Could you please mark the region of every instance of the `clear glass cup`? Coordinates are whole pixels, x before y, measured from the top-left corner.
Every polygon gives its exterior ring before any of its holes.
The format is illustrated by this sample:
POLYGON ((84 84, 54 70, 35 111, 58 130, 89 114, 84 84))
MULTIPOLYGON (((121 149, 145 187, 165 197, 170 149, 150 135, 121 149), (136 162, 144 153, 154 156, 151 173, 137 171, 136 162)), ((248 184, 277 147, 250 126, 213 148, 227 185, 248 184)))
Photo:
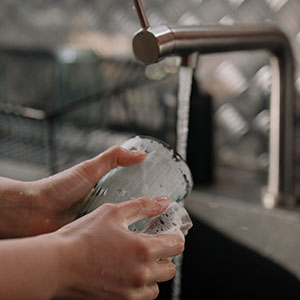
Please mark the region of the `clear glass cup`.
MULTIPOLYGON (((146 157, 144 161, 136 165, 125 167, 118 167, 112 170, 101 179, 96 185, 80 211, 78 217, 80 217, 92 211, 104 203, 116 203, 138 198, 143 197, 154 198, 160 196, 165 196, 169 197, 172 205, 173 218, 178 209, 174 209, 173 203, 176 202, 183 208, 184 200, 192 190, 193 184, 192 176, 189 168, 185 161, 166 143, 155 138, 144 136, 135 136, 124 142, 121 147, 131 150, 140 150, 145 151, 146 157)), ((130 229, 134 231, 142 231, 151 219, 146 219, 137 222, 131 225, 130 229)), ((180 209, 180 216, 176 216, 182 220, 186 217, 186 213, 182 214, 182 209, 180 209)))

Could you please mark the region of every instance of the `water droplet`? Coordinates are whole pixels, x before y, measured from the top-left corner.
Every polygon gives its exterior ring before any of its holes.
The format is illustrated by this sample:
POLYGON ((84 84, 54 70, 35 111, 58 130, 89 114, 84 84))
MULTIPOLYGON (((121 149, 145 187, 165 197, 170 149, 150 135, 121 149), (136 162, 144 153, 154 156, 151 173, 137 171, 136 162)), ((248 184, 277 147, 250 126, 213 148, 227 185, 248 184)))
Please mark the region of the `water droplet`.
POLYGON ((248 231, 250 228, 251 227, 245 226, 241 226, 240 228, 244 231, 248 231))
POLYGON ((123 197, 124 195, 125 197, 128 192, 123 188, 119 188, 117 191, 118 194, 123 197))

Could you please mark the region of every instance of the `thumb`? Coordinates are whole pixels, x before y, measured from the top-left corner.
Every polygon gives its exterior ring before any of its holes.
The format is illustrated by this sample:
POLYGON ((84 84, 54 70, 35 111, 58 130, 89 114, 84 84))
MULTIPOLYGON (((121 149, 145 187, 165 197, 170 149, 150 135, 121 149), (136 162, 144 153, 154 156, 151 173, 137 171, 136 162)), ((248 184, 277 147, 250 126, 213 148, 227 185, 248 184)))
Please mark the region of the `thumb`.
POLYGON ((46 179, 38 182, 46 189, 46 194, 53 199, 63 199, 66 206, 67 204, 76 202, 80 199, 84 199, 98 181, 103 176, 112 169, 118 166, 128 166, 139 163, 145 159, 145 153, 140 151, 132 151, 116 146, 115 146, 102 153, 94 158, 83 162, 46 179))
POLYGON ((78 173, 83 174, 86 179, 94 185, 101 178, 107 173, 118 166, 128 166, 136 164, 142 162, 146 156, 145 152, 141 151, 132 151, 116 146, 109 149, 101 154, 74 167, 71 170, 78 173))
POLYGON ((127 226, 131 224, 136 221, 146 218, 153 217, 160 214, 169 206, 170 200, 168 197, 157 197, 152 199, 144 197, 143 197, 123 202, 117 204, 119 209, 120 217, 120 221, 127 226))

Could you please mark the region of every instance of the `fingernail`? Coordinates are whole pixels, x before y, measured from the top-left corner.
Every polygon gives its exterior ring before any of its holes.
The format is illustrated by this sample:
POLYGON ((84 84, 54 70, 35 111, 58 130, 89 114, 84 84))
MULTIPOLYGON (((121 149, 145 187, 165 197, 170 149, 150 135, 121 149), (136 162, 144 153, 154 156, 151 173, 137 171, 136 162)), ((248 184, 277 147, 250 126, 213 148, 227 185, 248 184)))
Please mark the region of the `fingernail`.
POLYGON ((160 205, 160 206, 165 207, 169 205, 170 200, 169 198, 165 196, 160 196, 162 197, 157 197, 152 200, 156 200, 154 201, 160 205))
POLYGON ((145 156, 145 152, 140 150, 133 150, 131 151, 134 155, 139 156, 145 156))

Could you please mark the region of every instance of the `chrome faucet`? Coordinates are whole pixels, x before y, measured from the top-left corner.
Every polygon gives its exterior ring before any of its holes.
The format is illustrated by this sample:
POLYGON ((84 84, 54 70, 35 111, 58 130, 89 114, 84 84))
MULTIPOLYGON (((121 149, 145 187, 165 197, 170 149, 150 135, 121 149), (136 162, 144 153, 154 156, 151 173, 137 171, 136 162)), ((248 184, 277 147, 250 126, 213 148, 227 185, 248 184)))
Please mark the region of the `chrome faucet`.
POLYGON ((144 9, 140 0, 134 0, 135 7, 142 27, 135 35, 133 39, 133 51, 137 60, 145 64, 151 64, 172 55, 189 58, 195 53, 202 54, 249 50, 267 50, 270 54, 270 58, 272 70, 272 87, 270 101, 270 126, 268 183, 263 192, 262 201, 266 208, 272 208, 279 205, 289 206, 295 203, 294 166, 294 101, 295 97, 294 84, 294 61, 292 49, 287 36, 276 27, 268 25, 242 25, 184 26, 176 26, 162 25, 155 27, 150 26, 144 9))

